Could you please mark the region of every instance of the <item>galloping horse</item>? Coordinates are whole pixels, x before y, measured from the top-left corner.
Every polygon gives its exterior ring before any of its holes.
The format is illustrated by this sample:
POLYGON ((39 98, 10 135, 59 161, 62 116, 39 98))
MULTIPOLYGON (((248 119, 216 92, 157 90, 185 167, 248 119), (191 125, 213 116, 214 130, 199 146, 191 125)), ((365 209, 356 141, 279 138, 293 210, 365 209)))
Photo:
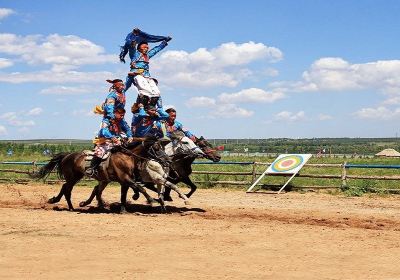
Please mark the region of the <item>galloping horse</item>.
MULTIPOLYGON (((112 181, 120 183, 121 187, 121 211, 125 211, 126 201, 126 197, 129 187, 136 189, 142 193, 151 204, 156 201, 149 196, 143 187, 135 183, 134 176, 134 171, 143 160, 147 160, 149 150, 155 153, 163 149, 161 142, 153 139, 138 138, 136 142, 129 144, 125 147, 111 154, 109 160, 107 167, 100 166, 99 171, 95 178, 99 183, 95 188, 99 188, 103 190, 108 183, 112 181)), ((64 178, 66 181, 63 185, 58 195, 48 200, 48 203, 58 203, 64 194, 70 211, 74 209, 71 200, 71 193, 74 185, 84 177, 85 167, 85 160, 86 154, 83 152, 76 152, 74 153, 61 153, 54 156, 49 163, 44 166, 36 173, 30 176, 37 179, 46 177, 53 169, 57 167, 57 172, 60 178, 64 178)), ((100 207, 104 207, 101 194, 97 194, 97 199, 100 207)))
MULTIPOLYGON (((203 157, 215 162, 219 162, 221 158, 217 151, 207 140, 202 137, 198 138, 195 143, 178 131, 172 134, 171 137, 175 140, 165 146, 165 152, 171 159, 170 171, 167 180, 176 185, 177 183, 182 182, 189 186, 192 190, 185 196, 188 198, 196 191, 197 187, 191 180, 189 177, 192 172, 191 165, 196 158, 203 157)), ((166 188, 164 195, 164 200, 168 201, 172 201, 170 194, 171 188, 166 188)), ((133 199, 137 200, 140 195, 138 190, 134 189, 133 199)), ((158 191, 152 184, 144 184, 147 188, 153 191, 158 191)))
MULTIPOLYGON (((173 184, 177 184, 180 182, 184 183, 190 187, 190 192, 186 194, 188 198, 196 191, 197 187, 191 180, 189 177, 192 172, 192 168, 191 166, 195 159, 199 157, 198 155, 194 154, 190 154, 186 157, 182 157, 177 154, 177 156, 171 156, 172 163, 170 169, 171 169, 168 180, 173 184)), ((201 149, 204 154, 203 157, 214 162, 220 162, 221 157, 216 149, 207 140, 202 137, 196 139, 195 144, 201 149)), ((167 188, 164 194, 164 199, 168 201, 173 200, 170 196, 170 189, 167 188)))

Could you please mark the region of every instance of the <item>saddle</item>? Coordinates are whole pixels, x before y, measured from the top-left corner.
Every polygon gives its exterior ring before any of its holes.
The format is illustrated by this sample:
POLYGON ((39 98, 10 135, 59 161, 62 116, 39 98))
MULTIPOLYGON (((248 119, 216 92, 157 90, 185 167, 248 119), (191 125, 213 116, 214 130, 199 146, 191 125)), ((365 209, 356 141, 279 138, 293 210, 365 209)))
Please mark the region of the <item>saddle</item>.
MULTIPOLYGON (((92 150, 85 150, 82 152, 85 156, 84 162, 84 166, 85 170, 89 167, 92 160, 94 156, 95 152, 92 150)), ((108 165, 111 153, 111 151, 109 151, 103 156, 102 161, 99 166, 99 169, 105 169, 108 165)))

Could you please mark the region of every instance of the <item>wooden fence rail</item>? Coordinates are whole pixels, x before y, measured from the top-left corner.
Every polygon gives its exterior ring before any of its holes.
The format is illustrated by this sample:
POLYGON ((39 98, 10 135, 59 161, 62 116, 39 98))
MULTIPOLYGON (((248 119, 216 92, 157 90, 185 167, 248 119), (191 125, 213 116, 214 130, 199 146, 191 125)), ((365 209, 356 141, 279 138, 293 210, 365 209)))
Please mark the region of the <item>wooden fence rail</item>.
MULTIPOLYGON (((294 187, 297 189, 308 188, 312 189, 339 188, 347 185, 349 179, 354 180, 364 179, 367 180, 400 180, 400 175, 349 175, 348 173, 348 169, 357 168, 374 169, 378 168, 391 169, 400 169, 400 165, 379 165, 349 164, 345 162, 342 164, 305 164, 305 167, 324 168, 338 168, 338 174, 314 174, 298 173, 295 177, 330 179, 337 179, 342 181, 341 186, 312 186, 294 187)), ((272 163, 258 162, 220 162, 216 163, 210 162, 194 162, 194 164, 202 165, 207 164, 237 165, 244 166, 251 166, 251 171, 205 171, 197 170, 193 171, 193 174, 200 175, 214 175, 237 176, 243 176, 243 180, 238 181, 222 180, 194 180, 195 183, 204 184, 237 185, 249 186, 262 174, 256 170, 259 165, 265 168, 272 163), (245 177, 251 177, 250 181, 245 177)), ((0 162, 0 165, 25 165, 32 166, 32 170, 28 171, 17 169, 0 169, 0 173, 4 173, 29 174, 45 163, 38 162, 32 161, 34 162, 0 162)), ((32 181, 27 175, 27 178, 0 178, 0 181, 10 181, 26 183, 32 181)), ((47 180, 47 182, 52 183, 61 182, 61 180, 47 180)), ((93 181, 93 179, 85 179, 82 181, 93 181)), ((400 189, 395 191, 400 192, 400 189)), ((260 185, 264 185, 261 182, 260 185)))

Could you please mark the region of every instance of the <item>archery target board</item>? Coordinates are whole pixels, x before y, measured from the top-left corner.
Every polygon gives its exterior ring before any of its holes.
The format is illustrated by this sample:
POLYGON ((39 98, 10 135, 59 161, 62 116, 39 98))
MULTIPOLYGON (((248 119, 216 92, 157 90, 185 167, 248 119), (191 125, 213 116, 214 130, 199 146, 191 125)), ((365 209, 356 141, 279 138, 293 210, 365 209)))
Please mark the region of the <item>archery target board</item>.
POLYGON ((275 160, 268 168, 266 173, 269 174, 297 174, 307 161, 311 158, 312 154, 281 154, 275 160))

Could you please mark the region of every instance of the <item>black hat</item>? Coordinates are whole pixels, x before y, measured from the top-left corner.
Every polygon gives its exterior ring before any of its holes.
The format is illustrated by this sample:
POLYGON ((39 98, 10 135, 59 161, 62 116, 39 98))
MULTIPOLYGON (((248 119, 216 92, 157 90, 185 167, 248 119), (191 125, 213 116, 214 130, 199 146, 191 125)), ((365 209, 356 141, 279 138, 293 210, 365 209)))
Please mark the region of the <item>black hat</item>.
POLYGON ((140 47, 140 46, 144 44, 148 44, 148 42, 144 41, 142 42, 140 42, 137 46, 138 51, 140 47))
POLYGON ((108 79, 106 80, 109 84, 110 83, 114 84, 120 82, 124 82, 120 79, 116 79, 112 80, 108 79))

